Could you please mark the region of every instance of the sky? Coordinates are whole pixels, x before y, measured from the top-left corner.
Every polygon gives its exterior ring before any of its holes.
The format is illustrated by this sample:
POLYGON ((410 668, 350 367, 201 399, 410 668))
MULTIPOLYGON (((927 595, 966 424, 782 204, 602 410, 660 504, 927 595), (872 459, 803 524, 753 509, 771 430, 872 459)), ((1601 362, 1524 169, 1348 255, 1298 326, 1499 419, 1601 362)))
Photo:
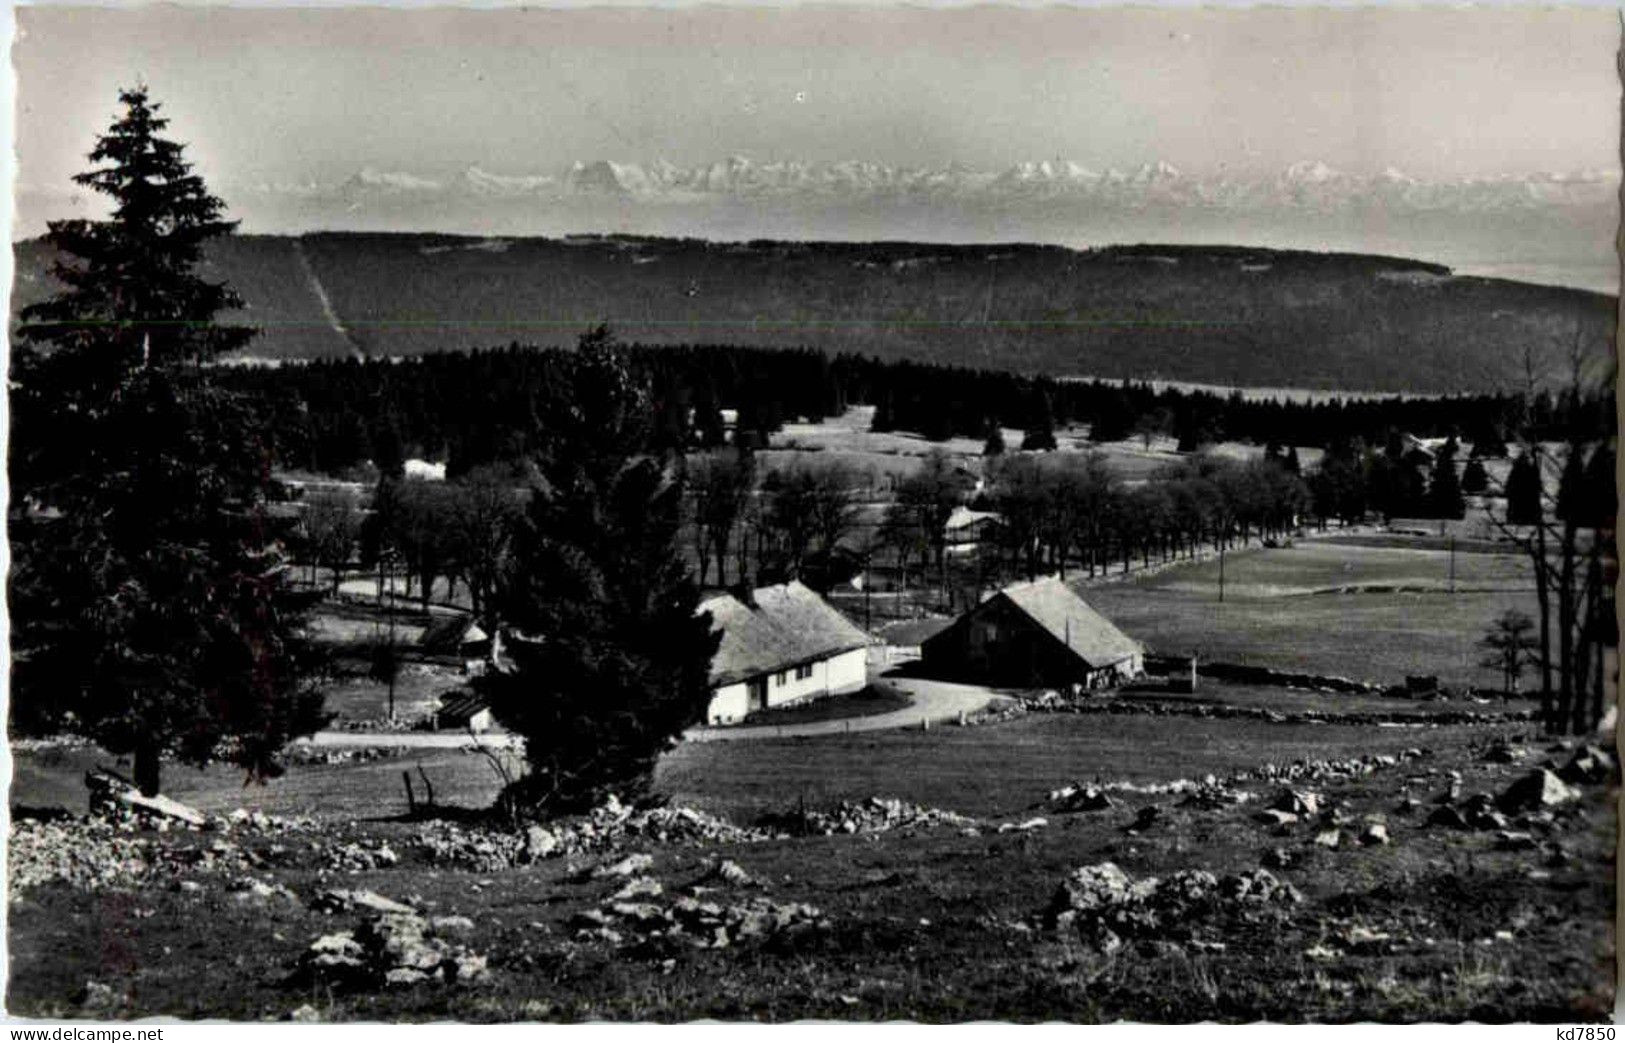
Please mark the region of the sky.
POLYGON ((1020 160, 1065 157, 1099 169, 1165 161, 1192 172, 1258 174, 1311 158, 1354 173, 1396 168, 1426 178, 1614 167, 1618 161, 1617 15, 1610 9, 1250 10, 1132 10, 862 7, 480 10, 150 7, 132 8, 24 7, 16 11, 18 180, 33 189, 64 185, 113 114, 118 86, 145 79, 205 176, 221 184, 330 182, 365 167, 440 175, 474 164, 499 173, 553 172, 577 159, 667 160, 687 166, 741 153, 755 159, 859 160, 1001 169, 1020 160))

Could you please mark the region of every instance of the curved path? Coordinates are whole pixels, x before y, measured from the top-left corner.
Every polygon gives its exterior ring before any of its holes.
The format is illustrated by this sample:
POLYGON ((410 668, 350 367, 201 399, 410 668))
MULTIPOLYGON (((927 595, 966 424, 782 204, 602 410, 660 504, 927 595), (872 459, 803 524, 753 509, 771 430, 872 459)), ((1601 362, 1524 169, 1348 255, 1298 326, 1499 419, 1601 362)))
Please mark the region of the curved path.
POLYGON ((846 734, 922 726, 923 722, 937 723, 956 720, 960 715, 979 712, 1003 697, 985 687, 926 679, 881 676, 872 680, 875 687, 910 698, 911 705, 902 709, 868 716, 805 722, 799 724, 713 727, 702 726, 691 729, 684 735, 684 741, 739 741, 846 734))
MULTIPOLYGON (((690 729, 683 737, 685 742, 742 741, 845 734, 914 727, 957 720, 961 714, 974 714, 1003 697, 985 687, 933 680, 884 676, 874 679, 875 686, 911 699, 908 708, 867 716, 778 725, 701 726, 690 729)), ((307 739, 308 745, 324 748, 387 747, 456 749, 472 744, 467 733, 443 732, 372 732, 322 731, 307 739)), ((477 742, 493 749, 512 748, 519 744, 519 738, 504 732, 480 734, 477 742)))

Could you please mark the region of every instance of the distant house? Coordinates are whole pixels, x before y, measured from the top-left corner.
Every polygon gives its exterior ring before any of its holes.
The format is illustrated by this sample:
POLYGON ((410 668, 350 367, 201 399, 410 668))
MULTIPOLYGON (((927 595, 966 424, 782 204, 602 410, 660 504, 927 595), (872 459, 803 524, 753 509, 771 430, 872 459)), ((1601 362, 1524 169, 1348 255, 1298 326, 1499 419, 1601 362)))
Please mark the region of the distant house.
POLYGON ((409 458, 404 461, 403 472, 405 478, 429 481, 445 481, 447 468, 444 462, 432 462, 416 458, 409 458))
POLYGON ((960 549, 967 551, 992 537, 1001 521, 1000 515, 996 512, 974 510, 960 505, 954 509, 945 523, 944 532, 946 546, 950 552, 960 549))
POLYGON ((418 642, 422 651, 435 654, 455 656, 468 660, 480 659, 488 654, 491 646, 491 638, 475 622, 471 615, 459 613, 443 616, 434 620, 424 631, 418 642))
POLYGON ((1144 672, 1144 648, 1099 614, 1059 580, 1049 578, 1005 587, 961 616, 953 625, 921 642, 924 662, 933 672, 993 683, 1027 686, 1060 686, 1078 684, 1089 688, 1116 683, 1144 672))
POLYGON ((707 716, 708 724, 741 720, 752 711, 861 690, 867 683, 867 636, 801 582, 758 588, 743 596, 723 595, 703 601, 699 611, 711 613, 714 626, 722 630, 721 643, 713 659, 710 674, 712 697, 707 716))
POLYGON ((465 612, 458 612, 452 616, 440 616, 424 628, 423 637, 418 637, 418 647, 430 655, 447 656, 463 661, 463 674, 483 673, 485 664, 493 659, 491 636, 465 612))

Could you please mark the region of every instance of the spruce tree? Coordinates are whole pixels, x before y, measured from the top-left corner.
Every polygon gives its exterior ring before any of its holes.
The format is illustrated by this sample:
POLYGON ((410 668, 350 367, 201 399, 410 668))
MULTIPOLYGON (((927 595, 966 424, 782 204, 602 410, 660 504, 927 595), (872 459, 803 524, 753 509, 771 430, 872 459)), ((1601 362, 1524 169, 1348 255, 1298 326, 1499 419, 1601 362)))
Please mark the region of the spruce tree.
POLYGON ((255 330, 214 321, 218 313, 241 303, 229 288, 198 275, 202 245, 235 227, 183 157, 183 146, 160 136, 167 123, 143 86, 120 92, 124 110, 88 156, 96 166, 74 179, 113 202, 110 219, 52 221, 46 240, 60 255, 52 270, 63 291, 23 311, 13 375, 13 490, 31 510, 13 517, 14 710, 42 726, 79 730, 117 755, 133 755, 135 780, 146 794, 159 791, 161 758, 169 754, 198 765, 226 755, 258 780, 279 773, 276 755, 288 740, 320 726, 320 701, 305 681, 311 664, 301 628, 302 601, 292 593, 278 541, 285 535, 266 509, 273 446, 245 400, 214 387, 200 363, 248 342, 255 330))
POLYGON ((1537 524, 1542 518, 1542 490, 1540 474, 1529 449, 1525 448, 1513 463, 1506 482, 1505 492, 1507 501, 1506 520, 1508 524, 1520 525, 1537 524))
POLYGON ((699 594, 678 547, 681 488, 670 462, 651 452, 646 389, 636 380, 623 350, 600 328, 584 336, 560 373, 560 385, 544 418, 540 477, 515 540, 509 580, 499 597, 501 615, 517 632, 507 646, 515 668, 488 674, 478 682, 500 722, 524 737, 529 771, 502 795, 501 804, 512 816, 531 818, 587 809, 610 794, 633 800, 646 792, 657 760, 687 728, 703 720, 709 704, 708 667, 720 639, 708 615, 697 614, 699 594))
POLYGON ((1006 447, 1002 429, 997 419, 992 419, 987 422, 987 431, 983 451, 983 456, 1001 456, 1005 451, 1006 447))
POLYGON ((1053 411, 1049 395, 1041 391, 1036 393, 1030 420, 1025 430, 1021 449, 1025 451, 1039 451, 1054 450, 1058 447, 1053 431, 1054 426, 1053 411))
POLYGON ((1427 494, 1430 516, 1443 519, 1461 519, 1465 513, 1465 504, 1455 468, 1453 453, 1441 451, 1438 455, 1432 472, 1427 494))
POLYGON ((1488 487, 1488 475, 1476 450, 1470 458, 1464 468, 1461 480, 1461 489, 1464 493, 1477 495, 1485 492, 1488 487))

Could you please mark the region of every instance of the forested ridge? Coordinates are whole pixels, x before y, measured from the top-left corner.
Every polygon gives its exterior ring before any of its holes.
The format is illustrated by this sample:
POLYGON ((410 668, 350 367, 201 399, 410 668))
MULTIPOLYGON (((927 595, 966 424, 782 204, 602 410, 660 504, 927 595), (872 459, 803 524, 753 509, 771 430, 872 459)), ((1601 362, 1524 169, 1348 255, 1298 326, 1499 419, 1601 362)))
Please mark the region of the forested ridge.
MULTIPOLYGON (((238 288, 248 307, 230 316, 265 331, 246 352, 258 358, 396 357, 524 343, 567 347, 583 328, 605 321, 625 340, 654 345, 706 344, 798 348, 1061 377, 1188 381, 1228 386, 1422 392, 1523 390, 1525 351, 1580 336, 1604 355, 1613 324, 1614 298, 1593 293, 1452 274, 1441 266, 1398 258, 1230 247, 1145 245, 1082 250, 1026 244, 716 242, 624 236, 483 239, 445 235, 334 233, 297 236, 232 236, 207 245, 203 271, 238 288)), ((45 243, 16 244, 15 308, 52 293, 45 243)), ((1544 366, 1537 376, 1560 381, 1568 375, 1544 366)))

